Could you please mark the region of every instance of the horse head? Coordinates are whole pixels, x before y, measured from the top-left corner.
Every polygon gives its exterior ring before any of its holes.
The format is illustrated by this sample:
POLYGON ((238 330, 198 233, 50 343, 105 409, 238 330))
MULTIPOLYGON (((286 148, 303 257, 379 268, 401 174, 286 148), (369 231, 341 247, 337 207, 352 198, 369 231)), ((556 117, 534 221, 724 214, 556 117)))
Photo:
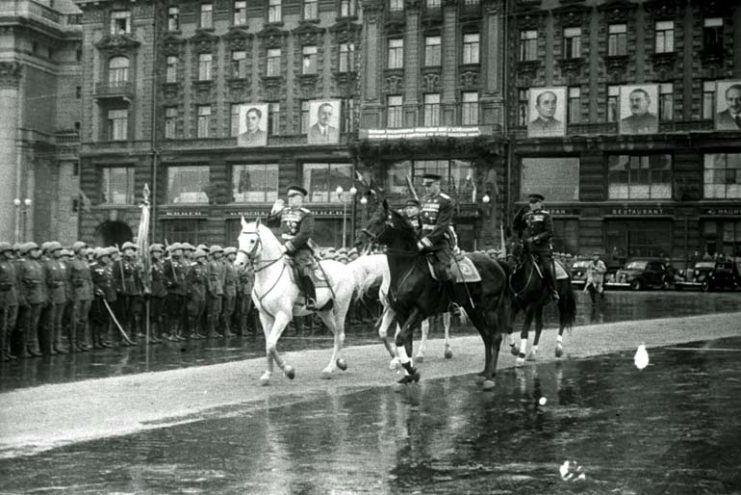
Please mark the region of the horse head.
POLYGON ((371 217, 367 225, 362 231, 375 242, 400 249, 413 249, 416 244, 416 235, 413 227, 407 218, 396 210, 390 207, 390 206, 385 198, 371 217))
POLYGON ((241 218, 241 232, 238 238, 238 249, 237 256, 234 262, 235 266, 242 267, 248 262, 253 263, 260 258, 263 248, 263 236, 260 235, 262 230, 269 230, 262 226, 260 218, 253 222, 247 222, 243 216, 241 218))

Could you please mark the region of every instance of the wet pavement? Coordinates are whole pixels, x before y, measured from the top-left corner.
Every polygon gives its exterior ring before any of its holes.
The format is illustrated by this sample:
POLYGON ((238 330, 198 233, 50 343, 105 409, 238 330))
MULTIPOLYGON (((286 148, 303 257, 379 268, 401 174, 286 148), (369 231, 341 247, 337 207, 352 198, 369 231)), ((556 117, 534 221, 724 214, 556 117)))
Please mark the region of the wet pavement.
MULTIPOLYGON (((243 338, 217 339, 179 343, 168 342, 161 345, 131 348, 122 348, 6 363, 0 363, 0 392, 20 388, 153 371, 159 371, 220 363, 264 356, 264 339, 261 332, 243 338)), ((741 311, 741 293, 717 293, 658 291, 633 292, 623 291, 608 291, 606 300, 592 305, 587 295, 578 291, 577 326, 602 323, 741 311)), ((332 348, 332 335, 318 324, 311 330, 307 328, 298 333, 293 327, 286 330, 279 343, 281 351, 332 348)), ((372 321, 361 325, 355 325, 347 330, 346 345, 362 345, 378 342, 372 321)), ((557 314, 550 304, 545 310, 546 328, 557 327, 557 314)), ((451 332, 455 335, 474 335, 476 330, 466 327, 457 327, 451 332)), ((438 329, 433 331, 432 338, 439 338, 442 332, 438 329)), ((519 332, 521 316, 515 328, 519 332)))
POLYGON ((328 392, 317 395, 271 397, 261 403, 219 409, 194 422, 124 436, 80 443, 31 456, 0 460, 0 493, 231 493, 280 494, 433 493, 558 494, 562 493, 629 494, 728 494, 741 492, 741 415, 741 337, 650 349, 650 366, 641 372, 633 364, 634 351, 500 370, 495 393, 481 393, 469 376, 425 380, 396 394, 391 387, 370 387, 341 394, 328 392), (558 468, 567 460, 576 461, 586 478, 581 481, 563 481, 558 468))

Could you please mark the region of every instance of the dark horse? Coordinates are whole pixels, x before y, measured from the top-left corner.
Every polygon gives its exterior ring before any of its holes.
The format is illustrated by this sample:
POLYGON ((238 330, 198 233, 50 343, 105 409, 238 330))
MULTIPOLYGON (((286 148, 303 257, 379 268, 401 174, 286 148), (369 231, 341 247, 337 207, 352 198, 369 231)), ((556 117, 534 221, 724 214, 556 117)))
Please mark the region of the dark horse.
MULTIPOLYGON (((513 242, 511 246, 511 252, 515 261, 515 265, 510 276, 510 286, 512 294, 513 319, 520 310, 526 314, 521 335, 519 350, 510 336, 510 343, 512 354, 517 356, 517 364, 521 365, 525 359, 528 334, 531 324, 535 320, 535 335, 532 349, 529 359, 535 360, 540 337, 543 327, 543 307, 551 301, 550 292, 544 281, 533 255, 526 250, 520 242, 513 242)), ((559 314, 559 330, 555 353, 556 357, 561 357, 563 353, 562 335, 565 328, 571 328, 575 322, 576 310, 576 300, 570 276, 565 279, 560 279, 556 281, 559 300, 557 305, 559 314)))
MULTIPOLYGON (((397 349, 411 355, 412 330, 428 317, 448 311, 450 299, 448 293, 431 276, 425 255, 419 253, 414 229, 407 219, 398 212, 390 208, 386 200, 372 217, 365 231, 377 242, 387 246, 387 256, 391 278, 389 292, 390 303, 402 327, 396 338, 397 349)), ((480 374, 485 389, 493 388, 499 351, 503 332, 509 328, 511 306, 506 267, 486 255, 476 253, 468 255, 479 271, 482 282, 456 285, 452 299, 463 308, 483 339, 485 347, 485 368, 480 374)), ((402 383, 419 380, 419 372, 413 368, 411 374, 402 383)))

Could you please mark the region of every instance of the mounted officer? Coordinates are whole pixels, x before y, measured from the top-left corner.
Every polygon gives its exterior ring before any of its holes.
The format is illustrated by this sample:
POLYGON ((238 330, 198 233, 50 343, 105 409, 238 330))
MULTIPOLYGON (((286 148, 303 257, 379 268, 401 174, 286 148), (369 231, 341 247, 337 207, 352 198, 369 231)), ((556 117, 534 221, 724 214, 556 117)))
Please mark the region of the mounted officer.
POLYGON ((513 230, 518 233, 520 237, 524 239, 527 251, 536 256, 540 265, 543 269, 544 280, 550 290, 551 296, 555 303, 559 300, 557 289, 554 265, 550 240, 553 235, 553 224, 550 213, 543 208, 544 195, 536 193, 528 195, 529 208, 524 207, 518 211, 513 222, 513 230))
POLYGON ((276 200, 267 221, 268 226, 280 226, 281 237, 285 254, 291 258, 297 266, 299 286, 306 296, 306 309, 311 310, 316 310, 316 299, 315 288, 311 278, 311 274, 315 261, 311 238, 314 228, 314 217, 310 210, 303 206, 304 197, 309 193, 302 187, 294 185, 287 189, 288 205, 286 207, 281 199, 276 200))
POLYGON ((454 213, 454 206, 452 198, 441 191, 441 176, 434 174, 425 174, 422 178, 426 193, 422 200, 420 217, 421 229, 421 236, 417 244, 418 249, 423 253, 427 254, 432 261, 434 269, 439 281, 444 284, 451 281, 450 265, 453 259, 453 239, 450 232, 454 213))

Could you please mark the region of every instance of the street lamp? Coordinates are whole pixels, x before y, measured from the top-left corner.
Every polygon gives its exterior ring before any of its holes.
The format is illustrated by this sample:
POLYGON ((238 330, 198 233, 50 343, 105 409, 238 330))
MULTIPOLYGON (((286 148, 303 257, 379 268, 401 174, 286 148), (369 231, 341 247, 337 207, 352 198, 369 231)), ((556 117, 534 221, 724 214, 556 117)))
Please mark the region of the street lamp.
POLYGON ((340 184, 335 191, 339 199, 343 204, 342 232, 342 247, 346 249, 347 243, 347 205, 348 201, 355 197, 356 192, 357 194, 357 190, 354 185, 349 189, 348 194, 345 194, 344 188, 340 184))
POLYGON ((25 241, 26 221, 26 216, 32 205, 32 201, 29 197, 22 200, 16 197, 13 201, 16 211, 15 241, 16 243, 25 241))

